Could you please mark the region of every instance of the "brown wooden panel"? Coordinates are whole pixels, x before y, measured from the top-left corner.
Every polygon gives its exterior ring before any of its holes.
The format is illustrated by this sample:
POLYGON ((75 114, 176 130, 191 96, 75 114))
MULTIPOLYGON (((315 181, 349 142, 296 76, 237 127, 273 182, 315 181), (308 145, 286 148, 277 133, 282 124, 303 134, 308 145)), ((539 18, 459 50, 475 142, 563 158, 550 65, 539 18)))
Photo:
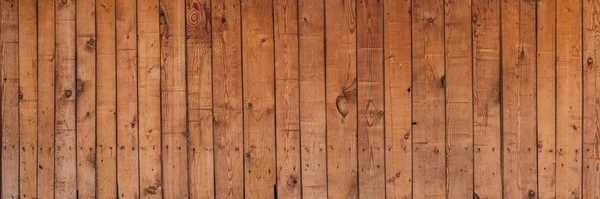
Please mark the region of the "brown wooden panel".
POLYGON ((445 78, 446 96, 446 119, 447 125, 446 129, 447 180, 448 198, 469 198, 473 197, 473 108, 473 77, 472 58, 471 25, 471 1, 467 0, 459 0, 455 1, 446 1, 445 8, 445 59, 446 61, 445 66, 446 74, 445 78))
POLYGON ((299 58, 298 5, 298 1, 294 0, 274 0, 274 40, 275 62, 275 98, 276 126, 277 178, 277 193, 279 198, 301 198, 301 188, 300 143, 300 130, 299 71, 299 58))
POLYGON ((385 107, 385 140, 386 162, 385 166, 386 180, 386 197, 402 199, 412 197, 412 130, 411 126, 412 108, 411 102, 412 96, 411 92, 412 80, 412 64, 411 21, 412 17, 410 0, 400 0, 396 1, 384 1, 384 56, 385 61, 384 65, 385 107))
POLYGON ((501 137, 500 114, 501 100, 500 91, 501 87, 500 76, 500 1, 496 0, 474 0, 472 12, 473 40, 473 75, 474 137, 474 194, 475 198, 498 198, 502 197, 501 144, 501 137))
POLYGON ((557 44, 556 60, 557 64, 556 75, 556 144, 557 155, 556 160, 556 198, 582 198, 582 118, 583 114, 582 93, 582 6, 582 0, 565 0, 563 1, 557 1, 556 8, 557 19, 556 20, 556 38, 557 44))
POLYGON ((357 87, 356 32, 356 1, 338 1, 326 0, 325 4, 326 60, 326 88, 327 146, 328 198, 358 198, 357 127, 357 87))
POLYGON ((299 36, 298 41, 299 52, 300 116, 300 120, 302 176, 302 196, 305 198, 327 198, 327 176, 326 131, 325 70, 325 34, 324 1, 300 0, 298 3, 298 32, 299 36))

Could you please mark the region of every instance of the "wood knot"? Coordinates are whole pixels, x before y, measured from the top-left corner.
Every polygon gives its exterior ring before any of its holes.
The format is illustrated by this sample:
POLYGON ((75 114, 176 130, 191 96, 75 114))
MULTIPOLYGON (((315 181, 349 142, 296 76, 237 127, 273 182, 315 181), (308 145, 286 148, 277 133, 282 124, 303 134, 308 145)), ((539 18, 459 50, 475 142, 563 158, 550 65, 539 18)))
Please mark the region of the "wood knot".
POLYGON ((87 42, 86 41, 87 46, 91 48, 95 48, 96 44, 96 42, 94 38, 89 38, 87 42))
POLYGON ((23 93, 19 91, 18 98, 20 100, 22 100, 24 97, 23 93))
POLYGON ((247 104, 249 109, 252 109, 253 108, 253 104, 250 102, 247 104))
POLYGON ((444 74, 440 79, 442 86, 445 86, 445 82, 446 78, 444 74))
POLYGON ((528 196, 531 198, 535 197, 536 193, 534 192, 536 191, 530 190, 529 189, 528 196))
POLYGON ((404 136, 405 139, 409 139, 409 134, 407 132, 404 136))
POLYGON ((72 91, 70 90, 65 90, 64 95, 63 93, 64 97, 68 98, 72 96, 72 91))
POLYGON ((248 152, 244 155, 248 158, 252 157, 251 156, 250 152, 248 152))
POLYGON ((287 184, 290 185, 294 185, 298 183, 298 179, 297 181, 296 177, 290 176, 288 179, 287 184))
POLYGON ((261 43, 264 43, 268 40, 265 38, 261 38, 260 42, 261 40, 261 43))
POLYGON ((590 56, 587 60, 587 64, 589 65, 593 64, 593 58, 591 57, 590 56))
POLYGON ((475 13, 472 17, 472 22, 477 22, 478 18, 478 17, 475 13))
POLYGON ((427 20, 429 24, 432 24, 434 20, 432 19, 434 18, 429 17, 427 20))
POLYGON ((221 20, 221 24, 222 22, 223 24, 227 22, 226 18, 223 17, 221 20))

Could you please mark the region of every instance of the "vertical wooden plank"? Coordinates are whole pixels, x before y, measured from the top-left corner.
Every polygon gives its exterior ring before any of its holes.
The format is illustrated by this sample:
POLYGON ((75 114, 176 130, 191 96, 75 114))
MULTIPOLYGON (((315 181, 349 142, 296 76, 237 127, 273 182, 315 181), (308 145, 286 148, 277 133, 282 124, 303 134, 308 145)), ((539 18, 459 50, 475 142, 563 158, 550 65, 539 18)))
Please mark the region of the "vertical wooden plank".
POLYGON ((137 32, 136 9, 136 2, 128 0, 116 0, 116 60, 117 67, 116 71, 117 91, 117 144, 118 148, 117 153, 117 186, 119 198, 139 198, 139 161, 138 157, 139 153, 138 127, 137 74, 137 47, 136 36, 137 32))
POLYGON ((320 1, 306 0, 298 0, 298 27, 299 35, 298 42, 299 48, 300 114, 300 120, 302 177, 302 196, 306 198, 327 198, 327 190, 326 118, 325 83, 325 19, 324 0, 320 1))
POLYGON ((38 124, 37 122, 38 139, 37 193, 38 198, 50 199, 54 198, 54 193, 55 147, 54 143, 55 137, 54 123, 55 115, 55 99, 54 95, 55 91, 55 14, 55 0, 38 0, 37 6, 38 14, 38 73, 38 124))
POLYGON ((159 0, 139 0, 137 2, 138 54, 138 97, 139 130, 140 192, 140 198, 162 198, 161 163, 161 122, 160 115, 161 111, 160 92, 160 50, 159 19, 159 0))
POLYGON ((18 34, 19 28, 18 10, 19 2, 14 0, 4 0, 0 2, 0 94, 0 119, 0 129, 2 140, 2 158, 1 165, 2 173, 1 198, 19 198, 19 193, 19 120, 19 76, 18 55, 19 43, 18 34))
POLYGON ((188 94, 187 92, 188 108, 189 145, 188 152, 189 163, 190 195, 191 198, 210 198, 214 196, 213 134, 212 85, 211 29, 210 20, 210 1, 206 0, 186 0, 186 18, 187 78, 188 94))
POLYGON ((584 59, 586 60, 583 66, 584 75, 583 89, 584 98, 583 139, 583 198, 596 198, 600 197, 600 85, 600 70, 596 61, 600 59, 600 47, 599 43, 600 29, 600 19, 598 15, 600 11, 600 1, 585 0, 583 7, 583 29, 584 59))
POLYGON ((76 77, 75 70, 76 50, 75 41, 76 37, 75 22, 75 0, 56 0, 56 22, 55 26, 56 44, 56 80, 55 99, 56 105, 55 118, 55 143, 56 147, 55 172, 55 198, 77 198, 76 171, 76 140, 76 77))
POLYGON ((414 185, 414 198, 444 198, 446 193, 445 146, 445 96, 444 43, 444 2, 440 0, 413 1, 413 28, 413 71, 413 128, 414 134, 413 143, 414 161, 413 165, 414 185))
POLYGON ((583 1, 579 0, 566 0, 564 1, 557 1, 556 7, 557 11, 556 32, 557 49, 556 56, 557 61, 556 82, 557 86, 556 102, 557 106, 556 111, 556 133, 557 137, 556 178, 556 198, 582 198, 582 119, 583 115, 582 92, 582 8, 583 1))
POLYGON ((358 86, 358 142, 359 196, 361 198, 385 198, 385 187, 384 126, 384 121, 383 58, 383 2, 376 0, 359 0, 357 7, 357 60, 358 66, 357 70, 358 86))
POLYGON ((473 40, 473 79, 474 141, 474 198, 502 198, 501 153, 500 112, 500 17, 500 0, 474 0, 472 12, 473 40))
POLYGON ((214 111, 215 189, 215 198, 244 198, 244 180, 243 139, 243 114, 242 87, 241 34, 241 14, 240 1, 236 0, 216 0, 211 2, 212 6, 212 31, 213 77, 213 85, 220 85, 218 89, 213 89, 214 111))
POLYGON ((96 50, 96 19, 95 0, 79 0, 76 4, 76 31, 77 39, 76 43, 77 57, 76 63, 77 89, 77 97, 76 99, 77 113, 77 178, 78 198, 96 198, 96 191, 95 187, 96 183, 96 172, 95 168, 96 162, 96 154, 95 150, 96 138, 96 50))
POLYGON ((472 61, 471 14, 471 0, 459 0, 457 1, 445 1, 445 44, 446 96, 446 106, 447 138, 446 142, 447 164, 447 180, 448 198, 469 198, 473 197, 473 87, 472 61))
POLYGON ((537 188, 536 129, 536 50, 535 1, 506 0, 501 2, 502 40, 502 99, 503 159, 503 196, 509 198, 532 198, 536 196, 537 188))
POLYGON ((555 38, 556 34, 555 21, 556 4, 555 0, 538 1, 537 12, 537 87, 537 135, 538 165, 537 169, 538 173, 538 194, 540 199, 552 199, 556 197, 556 191, 555 182, 556 184, 555 161, 556 154, 555 145, 556 141, 555 126, 556 121, 555 117, 556 100, 555 102, 556 92, 556 77, 555 79, 556 67, 555 57, 556 49, 556 42, 555 38))
POLYGON ((276 183, 275 140, 275 125, 274 88, 275 84, 273 22, 273 1, 245 0, 242 4, 242 49, 243 71, 244 121, 245 182, 245 198, 274 198, 274 187, 276 183))
POLYGON ((384 1, 384 47, 385 71, 384 75, 385 83, 385 141, 386 163, 385 167, 386 179, 386 198, 408 199, 412 197, 412 131, 411 127, 412 107, 411 103, 412 65, 411 21, 412 17, 411 10, 411 0, 399 0, 397 1, 384 1))
POLYGON ((19 162, 19 188, 20 198, 37 198, 37 191, 36 187, 37 175, 37 113, 37 40, 37 26, 36 28, 37 17, 36 0, 21 0, 19 3, 19 56, 18 60, 19 80, 19 138, 21 148, 19 162))
POLYGON ((299 62, 298 1, 292 0, 274 0, 274 29, 275 71, 276 127, 277 176, 277 193, 279 198, 301 198, 301 187, 300 144, 300 104, 299 97, 300 93, 299 89, 299 62))
POLYGON ((356 1, 326 0, 325 6, 326 42, 326 90, 327 110, 326 114, 327 120, 327 140, 328 198, 358 198, 357 133, 357 111, 356 43, 356 1))
POLYGON ((160 0, 160 7, 161 54, 161 87, 162 113, 163 153, 163 170, 164 198, 185 198, 189 197, 188 181, 187 152, 187 135, 186 90, 185 39, 185 0, 160 0))
POLYGON ((97 40, 96 44, 97 58, 97 107, 97 139, 96 151, 97 183, 97 198, 117 198, 117 133, 116 118, 117 114, 116 89, 116 70, 116 29, 115 0, 96 0, 97 28, 97 40))

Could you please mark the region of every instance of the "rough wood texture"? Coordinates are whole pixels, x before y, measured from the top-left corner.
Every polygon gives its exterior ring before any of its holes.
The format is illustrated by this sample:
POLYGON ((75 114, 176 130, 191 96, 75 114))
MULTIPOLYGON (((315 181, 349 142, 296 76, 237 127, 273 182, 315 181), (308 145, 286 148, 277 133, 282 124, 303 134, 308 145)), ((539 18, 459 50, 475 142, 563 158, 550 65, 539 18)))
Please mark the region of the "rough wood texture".
POLYGON ((583 185, 582 189, 583 193, 583 198, 596 198, 600 197, 600 84, 600 70, 597 61, 600 61, 600 46, 599 42, 600 32, 600 16, 598 16, 600 9, 600 1, 584 0, 583 11, 583 41, 587 41, 583 43, 583 59, 586 60, 583 64, 583 78, 584 82, 583 99, 583 155, 583 185))

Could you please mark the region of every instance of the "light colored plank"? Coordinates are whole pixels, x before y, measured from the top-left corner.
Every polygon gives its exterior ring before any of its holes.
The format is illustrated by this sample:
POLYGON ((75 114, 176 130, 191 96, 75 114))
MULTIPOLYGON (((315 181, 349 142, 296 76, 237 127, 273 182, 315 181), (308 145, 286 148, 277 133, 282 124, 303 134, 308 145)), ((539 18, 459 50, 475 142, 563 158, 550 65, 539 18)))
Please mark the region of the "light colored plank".
POLYGON ((426 0, 424 1, 413 2, 412 6, 413 19, 412 36, 414 49, 413 54, 413 126, 414 135, 413 140, 413 163, 414 189, 413 198, 444 198, 446 193, 445 144, 445 112, 444 57, 444 2, 440 0, 426 0))
POLYGON ((56 77, 55 100, 56 105, 55 116, 55 145, 56 149, 55 154, 55 198, 77 198, 76 170, 77 166, 76 161, 76 68, 76 48, 75 44, 76 40, 75 17, 75 0, 55 0, 55 9, 56 22, 55 26, 56 44, 56 69, 55 73, 56 77))
POLYGON ((357 127, 357 76, 356 25, 356 1, 338 1, 326 0, 325 4, 326 60, 326 94, 327 140, 328 198, 358 198, 357 127))
POLYGON ((556 75, 556 141, 557 152, 556 161, 556 198, 582 198, 582 121, 583 117, 582 90, 582 63, 582 0, 565 0, 563 1, 557 1, 556 8, 557 15, 556 26, 556 39, 557 43, 556 60, 557 64, 556 75))
POLYGON ((214 198, 213 130, 212 73, 210 9, 210 0, 188 0, 186 3, 186 18, 187 76, 187 83, 188 91, 187 95, 188 111, 189 146, 188 151, 189 164, 190 194, 190 198, 214 198))
POLYGON ((38 75, 38 121, 37 125, 38 137, 38 141, 37 192, 37 198, 53 199, 54 195, 55 143, 54 127, 55 117, 54 113, 55 109, 55 99, 54 95, 55 91, 55 36, 55 0, 38 0, 37 6, 38 14, 38 74, 47 74, 45 75, 38 75))
POLYGON ((117 198, 117 133, 116 118, 117 114, 116 99, 116 47, 115 0, 96 0, 96 9, 97 19, 96 23, 97 29, 97 40, 96 44, 97 60, 97 89, 96 93, 97 125, 96 165, 97 171, 97 198, 117 198))
POLYGON ((501 36, 502 40, 502 96, 503 162, 503 197, 510 198, 531 198, 536 196, 537 187, 536 130, 536 48, 535 1, 506 0, 501 2, 502 30, 501 36))
POLYGON ((236 0, 216 0, 211 2, 212 6, 212 24, 213 84, 221 86, 213 90, 214 110, 215 188, 215 198, 244 198, 244 171, 243 148, 243 112, 242 90, 241 31, 240 1, 236 0))
POLYGON ((358 164, 359 173, 358 178, 359 198, 385 198, 385 180, 384 133, 385 115, 384 111, 383 48, 383 2, 374 0, 365 0, 363 1, 357 1, 357 60, 358 66, 357 70, 358 86, 358 164))
POLYGON ((35 0, 21 0, 19 3, 19 56, 18 62, 19 78, 19 129, 20 135, 19 144, 21 148, 19 162, 19 188, 20 198, 26 199, 29 198, 37 198, 37 190, 36 186, 37 176, 37 92, 37 84, 38 67, 37 58, 37 9, 35 0))
POLYGON ((305 198, 327 198, 327 193, 326 125, 325 90, 325 45, 324 41, 325 33, 324 24, 325 20, 324 1, 304 0, 299 0, 298 5, 299 56, 300 106, 301 160, 302 188, 302 196, 305 198))
POLYGON ((301 188, 300 143, 300 134, 299 67, 298 13, 298 2, 294 0, 274 0, 274 11, 275 73, 276 79, 275 83, 276 115, 277 184, 277 190, 278 198, 301 198, 301 188))
POLYGON ((187 142, 188 134, 187 130, 186 95, 185 32, 185 0, 160 0, 160 7, 161 54, 161 68, 162 132, 163 179, 164 198, 185 198, 189 197, 188 169, 187 160, 188 155, 187 142))
POLYGON ((473 59, 472 55, 471 18, 471 0, 458 0, 456 1, 446 1, 445 8, 445 60, 446 80, 445 78, 446 94, 446 106, 447 138, 446 142, 447 164, 447 180, 448 198, 453 198, 460 199, 473 197, 473 84, 472 63, 473 59))
POLYGON ((160 96, 160 44, 159 21, 159 0, 137 0, 138 51, 138 98, 139 130, 140 192, 140 198, 145 198, 149 199, 162 198, 161 165, 161 122, 160 115, 161 111, 160 96))
POLYGON ((537 12, 537 87, 537 135, 538 165, 537 169, 538 173, 538 197, 541 199, 552 199, 556 197, 556 175, 555 171, 556 167, 555 163, 556 153, 555 147, 556 139, 556 119, 556 100, 556 64, 555 60, 556 46, 555 38, 556 30, 555 25, 556 4, 555 0, 538 1, 537 12))
POLYGON ((411 30, 411 20, 412 16, 411 11, 411 0, 399 0, 397 1, 384 1, 384 48, 385 70, 384 74, 385 84, 385 141, 386 163, 385 167, 386 177, 386 198, 406 199, 412 197, 412 132, 411 125, 412 107, 411 98, 412 58, 411 30))
POLYGON ((117 187, 119 198, 138 198, 140 194, 139 191, 139 161, 138 157, 139 153, 138 124, 138 103, 137 88, 138 84, 137 75, 137 45, 136 36, 137 32, 136 9, 136 2, 128 0, 116 0, 115 5, 116 11, 116 76, 117 86, 116 90, 117 118, 117 187))
POLYGON ((502 198, 501 148, 500 115, 500 44, 500 0, 474 0, 472 12, 473 42, 473 70, 474 135, 474 198, 502 198))
POLYGON ((273 198, 276 181, 276 172, 275 124, 274 89, 275 81, 273 23, 273 2, 257 0, 242 1, 242 39, 243 81, 244 115, 244 142, 245 164, 245 198, 273 198))
POLYGON ((96 54, 96 29, 95 0, 79 0, 76 4, 76 33, 77 39, 76 43, 77 47, 76 75, 77 79, 77 96, 76 100, 77 112, 77 178, 78 198, 96 198, 96 145, 96 54))

